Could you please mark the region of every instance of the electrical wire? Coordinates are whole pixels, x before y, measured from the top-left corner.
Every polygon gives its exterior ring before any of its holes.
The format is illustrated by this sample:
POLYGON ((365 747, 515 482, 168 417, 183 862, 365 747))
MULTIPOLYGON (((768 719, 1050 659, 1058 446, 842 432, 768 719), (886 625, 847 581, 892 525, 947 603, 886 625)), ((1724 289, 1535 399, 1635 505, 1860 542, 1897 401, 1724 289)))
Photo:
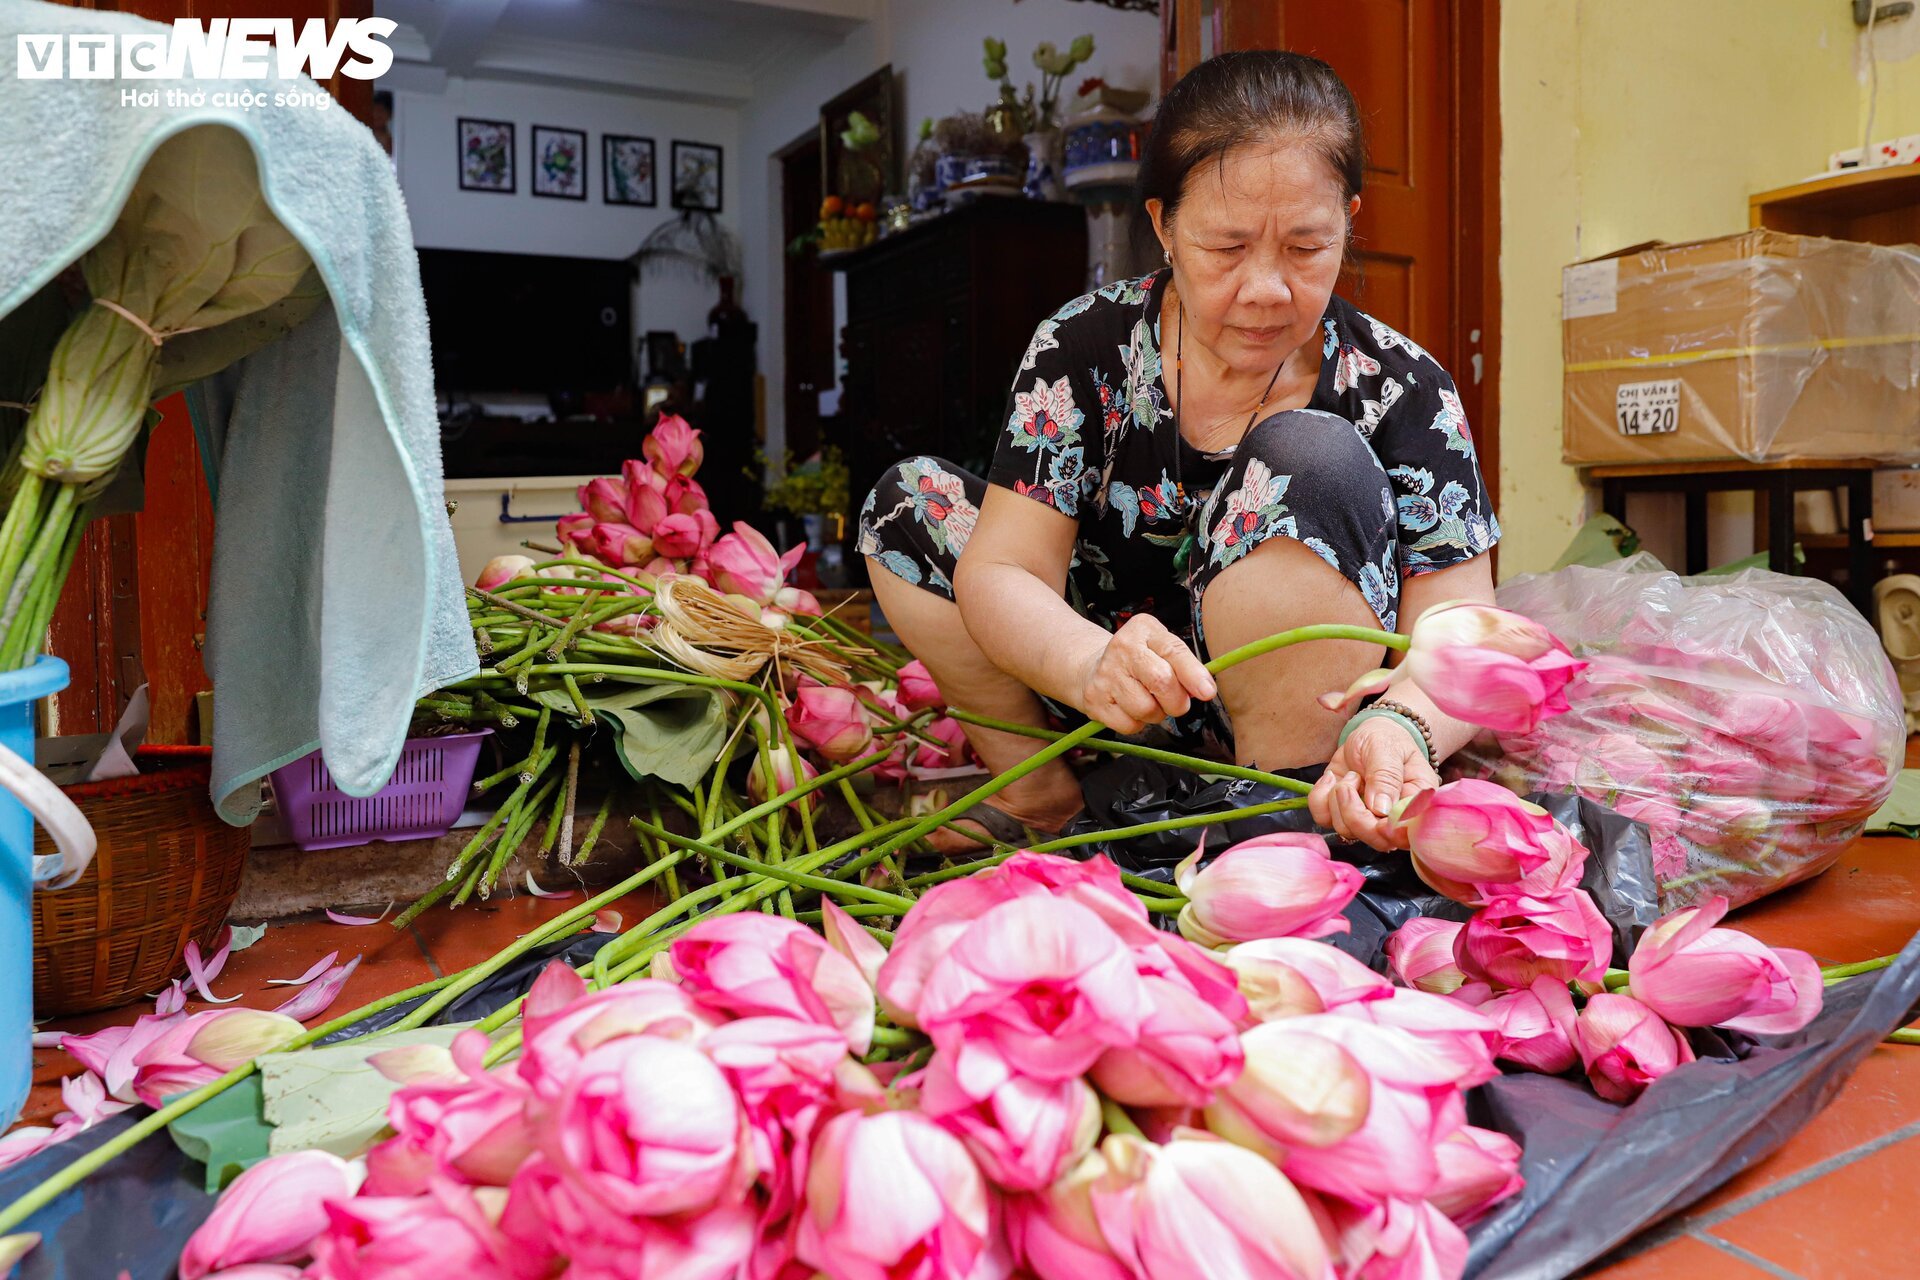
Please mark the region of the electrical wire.
POLYGON ((1878 0, 1872 0, 1865 29, 1865 44, 1869 65, 1870 86, 1869 103, 1861 147, 1860 168, 1872 167, 1874 163, 1871 147, 1871 140, 1877 105, 1878 80, 1877 73, 1877 56, 1873 41, 1873 36, 1879 9, 1878 0))

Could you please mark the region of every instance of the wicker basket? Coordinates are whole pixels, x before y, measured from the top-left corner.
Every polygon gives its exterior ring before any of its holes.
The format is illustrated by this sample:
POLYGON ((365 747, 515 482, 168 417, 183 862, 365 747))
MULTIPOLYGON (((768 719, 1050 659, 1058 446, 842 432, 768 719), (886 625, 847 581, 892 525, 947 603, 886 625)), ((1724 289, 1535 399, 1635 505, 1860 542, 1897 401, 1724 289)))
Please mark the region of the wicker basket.
MULTIPOLYGON (((197 940, 204 950, 213 944, 237 895, 250 842, 249 828, 230 826, 219 819, 208 798, 210 749, 153 747, 138 752, 139 776, 65 788, 97 833, 98 853, 83 877, 69 889, 33 895, 34 1001, 36 1019, 72 1015, 142 1000, 185 973, 183 957, 188 940, 197 940)), ((36 852, 51 852, 51 843, 40 832, 36 852)))

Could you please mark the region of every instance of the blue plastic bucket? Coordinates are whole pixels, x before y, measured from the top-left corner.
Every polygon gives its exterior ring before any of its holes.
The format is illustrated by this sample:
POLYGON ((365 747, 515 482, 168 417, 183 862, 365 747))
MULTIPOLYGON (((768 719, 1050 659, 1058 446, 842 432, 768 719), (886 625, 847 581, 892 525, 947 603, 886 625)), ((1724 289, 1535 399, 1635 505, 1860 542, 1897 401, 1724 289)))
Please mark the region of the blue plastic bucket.
MULTIPOLYGON (((16 1120, 30 1091, 32 1068, 32 906, 34 823, 29 811, 8 792, 0 788, 0 1127, 16 1120)), ((31 667, 0 674, 0 743, 28 762, 33 761, 36 730, 34 710, 38 700, 67 686, 69 679, 68 665, 56 658, 42 655, 31 667)))

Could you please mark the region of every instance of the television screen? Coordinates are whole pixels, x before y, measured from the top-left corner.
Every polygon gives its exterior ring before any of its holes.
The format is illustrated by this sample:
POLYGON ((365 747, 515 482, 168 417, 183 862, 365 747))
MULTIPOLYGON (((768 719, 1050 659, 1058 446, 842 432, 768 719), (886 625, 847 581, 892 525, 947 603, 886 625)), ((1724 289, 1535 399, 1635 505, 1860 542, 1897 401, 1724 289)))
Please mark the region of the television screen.
POLYGON ((604 392, 634 383, 631 329, 632 269, 626 261, 441 249, 419 249, 418 254, 428 316, 436 386, 442 394, 518 392, 538 394, 604 392))

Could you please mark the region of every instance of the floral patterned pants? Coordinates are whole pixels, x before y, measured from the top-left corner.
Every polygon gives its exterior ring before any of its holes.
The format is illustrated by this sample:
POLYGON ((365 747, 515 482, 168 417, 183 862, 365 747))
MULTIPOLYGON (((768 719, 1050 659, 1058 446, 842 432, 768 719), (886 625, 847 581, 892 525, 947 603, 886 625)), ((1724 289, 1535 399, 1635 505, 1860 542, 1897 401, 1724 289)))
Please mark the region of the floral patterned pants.
MULTIPOLYGON (((1271 538, 1298 540, 1355 584, 1386 630, 1395 629, 1399 596, 1397 521, 1393 490, 1381 462, 1353 424, 1340 416, 1315 410, 1289 410, 1255 425, 1231 456, 1184 469, 1194 492, 1161 484, 1159 492, 1173 491, 1163 511, 1126 514, 1109 509, 1104 489, 1081 506, 1079 539, 1068 577, 1067 598, 1077 611, 1110 629, 1139 612, 1150 612, 1208 656, 1200 619, 1203 594, 1222 571, 1271 538)), ((955 565, 978 519, 988 482, 939 459, 916 456, 888 470, 865 501, 859 524, 858 550, 895 576, 952 600, 955 565)), ((1104 480, 1152 490, 1163 477, 1115 475, 1104 480)), ((1224 729, 1224 717, 1214 707, 1209 728, 1224 729)))

